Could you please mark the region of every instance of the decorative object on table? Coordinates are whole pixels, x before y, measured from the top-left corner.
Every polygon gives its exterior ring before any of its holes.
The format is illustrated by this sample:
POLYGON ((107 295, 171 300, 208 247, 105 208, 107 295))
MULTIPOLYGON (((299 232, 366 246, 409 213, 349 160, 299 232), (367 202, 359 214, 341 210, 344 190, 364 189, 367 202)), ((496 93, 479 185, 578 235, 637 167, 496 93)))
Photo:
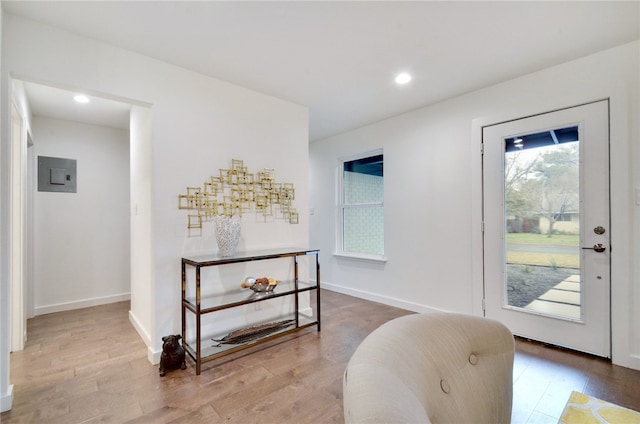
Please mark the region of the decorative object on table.
POLYGON ((262 215, 265 221, 270 217, 282 219, 292 224, 298 224, 298 212, 291 206, 295 196, 295 191, 292 183, 278 183, 275 179, 275 169, 267 168, 255 173, 250 173, 242 160, 232 159, 231 169, 219 169, 219 176, 211 176, 209 180, 204 182, 202 187, 187 187, 187 193, 179 195, 179 209, 185 209, 191 211, 188 215, 188 229, 202 228, 202 223, 218 216, 225 216, 230 218, 236 215, 241 218, 243 213, 252 210, 262 215))
POLYGON ((249 288, 255 292, 271 292, 274 290, 278 283, 274 278, 270 278, 264 277, 261 278, 247 277, 243 283, 241 283, 241 288, 249 288))
POLYGON ((215 216, 215 234, 220 256, 227 257, 232 256, 236 253, 240 237, 241 226, 239 221, 233 219, 227 216, 215 216))
POLYGON ((185 352, 179 341, 182 338, 181 335, 170 335, 162 337, 163 345, 163 349, 160 360, 159 371, 159 375, 162 377, 166 375, 167 369, 180 367, 182 370, 186 369, 185 356, 185 352))
POLYGON ((217 343, 216 347, 225 344, 241 344, 256 340, 273 333, 293 325, 296 324, 294 320, 290 319, 253 326, 233 331, 221 339, 211 339, 217 343))
POLYGON ((561 417, 559 423, 563 424, 602 423, 617 423, 621 424, 640 423, 640 413, 584 394, 579 392, 573 391, 568 400, 561 417))

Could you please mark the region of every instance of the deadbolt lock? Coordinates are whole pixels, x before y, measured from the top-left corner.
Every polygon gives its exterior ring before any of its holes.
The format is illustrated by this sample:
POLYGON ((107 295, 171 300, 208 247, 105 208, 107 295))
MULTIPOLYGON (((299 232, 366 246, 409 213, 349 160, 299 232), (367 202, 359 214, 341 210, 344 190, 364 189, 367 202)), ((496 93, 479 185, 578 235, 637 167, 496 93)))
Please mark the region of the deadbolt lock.
POLYGON ((594 231, 595 234, 600 235, 604 234, 606 230, 605 229, 605 228, 601 226, 596 226, 598 227, 595 227, 593 231, 594 231))

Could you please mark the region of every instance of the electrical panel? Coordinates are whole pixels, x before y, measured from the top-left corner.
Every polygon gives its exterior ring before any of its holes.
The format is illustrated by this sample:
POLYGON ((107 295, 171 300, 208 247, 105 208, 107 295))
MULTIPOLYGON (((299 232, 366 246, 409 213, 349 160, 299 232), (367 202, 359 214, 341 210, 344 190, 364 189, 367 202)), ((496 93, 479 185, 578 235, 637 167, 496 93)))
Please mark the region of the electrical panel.
POLYGON ((42 156, 38 156, 38 191, 45 192, 57 192, 76 193, 77 181, 77 165, 75 159, 68 159, 42 156))

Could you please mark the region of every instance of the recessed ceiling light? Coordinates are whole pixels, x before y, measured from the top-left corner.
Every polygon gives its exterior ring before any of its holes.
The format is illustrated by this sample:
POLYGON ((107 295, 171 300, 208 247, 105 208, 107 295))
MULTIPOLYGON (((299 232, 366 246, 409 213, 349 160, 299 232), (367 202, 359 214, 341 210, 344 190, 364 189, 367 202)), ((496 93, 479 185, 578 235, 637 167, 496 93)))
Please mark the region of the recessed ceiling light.
POLYGON ((395 77, 395 82, 400 85, 403 85, 408 83, 411 81, 412 77, 410 74, 404 72, 399 74, 395 77))
POLYGON ((81 94, 77 94, 79 95, 74 96, 74 100, 79 103, 89 103, 90 101, 90 99, 86 96, 81 94))

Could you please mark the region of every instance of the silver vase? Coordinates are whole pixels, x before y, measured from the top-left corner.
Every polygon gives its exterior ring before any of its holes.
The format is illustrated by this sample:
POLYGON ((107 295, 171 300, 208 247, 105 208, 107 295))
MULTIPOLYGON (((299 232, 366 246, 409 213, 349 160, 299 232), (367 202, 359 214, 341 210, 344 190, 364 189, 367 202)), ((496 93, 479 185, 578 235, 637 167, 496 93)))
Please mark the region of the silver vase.
POLYGON ((233 256, 236 253, 240 237, 241 226, 239 221, 235 221, 226 216, 219 216, 215 218, 215 231, 216 239, 220 256, 225 257, 233 256))

